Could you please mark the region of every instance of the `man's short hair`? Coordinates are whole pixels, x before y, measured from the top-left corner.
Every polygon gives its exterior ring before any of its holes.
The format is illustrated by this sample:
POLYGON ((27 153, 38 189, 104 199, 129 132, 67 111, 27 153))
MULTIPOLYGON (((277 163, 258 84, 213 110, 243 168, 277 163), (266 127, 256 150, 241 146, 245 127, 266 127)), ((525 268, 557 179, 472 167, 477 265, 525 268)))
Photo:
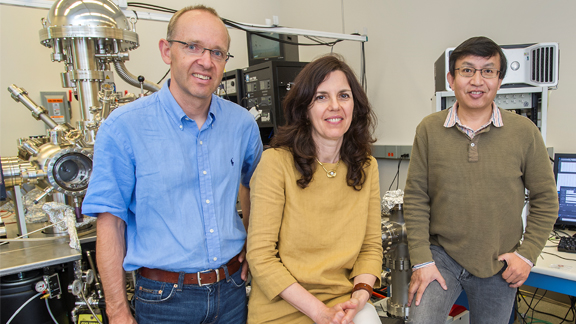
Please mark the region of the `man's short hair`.
MULTIPOLYGON (((172 17, 169 22, 167 29, 167 33, 166 40, 172 40, 172 36, 178 19, 185 13, 189 11, 196 10, 201 10, 209 13, 220 19, 222 19, 214 8, 203 5, 198 5, 188 6, 177 11, 172 17)), ((228 37, 228 48, 229 50, 231 38, 229 34, 227 27, 226 29, 228 37)))
POLYGON ((494 57, 497 53, 500 58, 499 78, 504 80, 507 68, 507 60, 500 46, 490 39, 483 36, 474 37, 467 40, 460 44, 451 54, 449 58, 449 72, 454 78, 455 74, 455 64, 458 59, 471 55, 486 58, 494 57))

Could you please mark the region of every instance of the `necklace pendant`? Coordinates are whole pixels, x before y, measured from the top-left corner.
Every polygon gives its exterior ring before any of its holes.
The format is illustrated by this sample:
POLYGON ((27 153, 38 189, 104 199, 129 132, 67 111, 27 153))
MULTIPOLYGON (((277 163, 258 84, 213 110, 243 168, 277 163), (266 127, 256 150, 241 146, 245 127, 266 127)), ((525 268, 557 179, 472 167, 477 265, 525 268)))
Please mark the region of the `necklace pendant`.
POLYGON ((327 171, 327 176, 328 178, 332 178, 336 177, 336 171, 332 170, 331 169, 328 173, 327 171))

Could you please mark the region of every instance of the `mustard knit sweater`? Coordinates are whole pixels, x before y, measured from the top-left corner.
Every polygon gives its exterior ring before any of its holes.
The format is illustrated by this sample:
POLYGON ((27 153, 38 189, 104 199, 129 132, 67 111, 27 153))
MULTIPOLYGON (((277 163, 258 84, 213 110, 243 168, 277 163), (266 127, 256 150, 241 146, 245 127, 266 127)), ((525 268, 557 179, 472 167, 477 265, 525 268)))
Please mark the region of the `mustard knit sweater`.
MULTIPOLYGON (((353 279, 356 275, 368 273, 377 277, 376 287, 380 285, 382 258, 380 219, 380 202, 378 170, 376 160, 372 157, 366 170, 366 180, 360 192, 346 185, 346 166, 342 163, 338 166, 336 178, 328 178, 325 171, 318 166, 308 187, 304 189, 298 187, 296 181, 302 176, 295 167, 292 153, 283 149, 269 149, 264 152, 251 181, 251 212, 247 243, 247 257, 253 278, 248 310, 248 323, 313 323, 309 318, 278 296, 287 287, 297 282, 328 306, 348 300, 353 287, 353 279)), ((325 164, 327 169, 333 169, 336 164, 325 164)))

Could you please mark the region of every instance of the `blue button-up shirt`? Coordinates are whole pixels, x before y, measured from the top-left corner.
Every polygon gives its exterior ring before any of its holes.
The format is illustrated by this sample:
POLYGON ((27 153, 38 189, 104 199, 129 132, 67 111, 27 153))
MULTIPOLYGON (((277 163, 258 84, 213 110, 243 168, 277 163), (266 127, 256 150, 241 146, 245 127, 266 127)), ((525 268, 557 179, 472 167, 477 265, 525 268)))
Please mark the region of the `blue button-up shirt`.
POLYGON ((245 230, 236 209, 237 195, 240 182, 247 187, 261 155, 262 147, 259 130, 252 116, 246 109, 213 95, 207 118, 201 129, 182 111, 169 90, 169 80, 159 92, 115 110, 106 120, 99 129, 95 146, 94 164, 89 186, 83 205, 83 213, 90 216, 108 212, 126 221, 126 256, 124 260, 124 269, 129 271, 144 267, 174 271, 194 272, 220 267, 241 251, 246 237, 245 230))

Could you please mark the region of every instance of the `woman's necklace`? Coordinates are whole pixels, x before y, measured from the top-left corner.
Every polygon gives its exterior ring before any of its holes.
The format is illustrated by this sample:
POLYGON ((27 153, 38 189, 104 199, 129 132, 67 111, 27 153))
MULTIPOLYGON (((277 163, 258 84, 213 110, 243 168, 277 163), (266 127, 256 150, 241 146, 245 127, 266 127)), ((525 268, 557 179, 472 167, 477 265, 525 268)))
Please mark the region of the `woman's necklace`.
POLYGON ((338 168, 340 161, 339 159, 337 163, 335 169, 331 170, 327 170, 321 162, 316 158, 316 160, 319 164, 324 170, 325 171, 328 178, 332 178, 336 177, 337 173, 336 174, 336 169, 338 168))

